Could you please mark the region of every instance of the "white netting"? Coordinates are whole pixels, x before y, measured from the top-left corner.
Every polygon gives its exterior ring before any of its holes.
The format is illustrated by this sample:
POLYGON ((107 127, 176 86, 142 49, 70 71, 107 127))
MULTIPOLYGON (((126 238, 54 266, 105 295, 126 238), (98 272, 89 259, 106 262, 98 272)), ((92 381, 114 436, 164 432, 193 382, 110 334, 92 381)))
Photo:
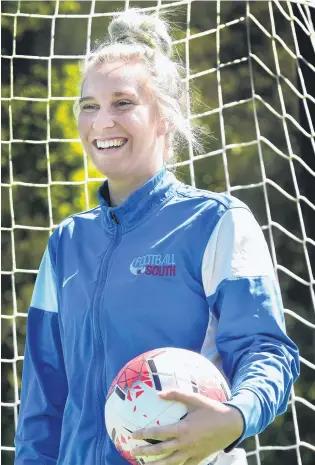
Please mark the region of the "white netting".
MULTIPOLYGON (((314 272, 311 259, 314 255, 315 191, 314 91, 315 73, 314 47, 315 39, 312 1, 286 2, 275 1, 261 2, 204 2, 184 1, 172 2, 154 1, 137 3, 144 10, 171 11, 170 18, 177 27, 175 44, 186 65, 187 98, 191 92, 191 84, 201 90, 203 105, 198 104, 195 111, 188 105, 188 117, 191 123, 209 126, 215 137, 205 143, 205 153, 197 156, 190 145, 176 165, 179 177, 193 185, 211 190, 225 191, 245 200, 252 209, 266 235, 283 293, 288 332, 301 348, 301 377, 292 393, 288 412, 262 435, 245 443, 250 464, 279 463, 310 465, 314 462, 315 442, 311 440, 310 430, 315 423, 314 344, 315 316, 314 272)), ((13 436, 17 421, 27 306, 40 257, 48 236, 62 216, 92 206, 91 194, 102 179, 90 166, 87 156, 77 148, 79 140, 75 133, 73 120, 61 130, 59 125, 70 112, 62 105, 67 102, 70 106, 77 97, 74 84, 69 90, 68 80, 72 62, 76 64, 92 46, 95 39, 93 30, 104 31, 106 27, 99 22, 110 18, 115 10, 137 6, 132 1, 120 2, 14 2, 4 2, 2 18, 12 43, 2 47, 2 61, 9 75, 4 78, 2 100, 5 116, 2 140, 4 175, 2 185, 4 195, 2 232, 5 253, 2 268, 3 300, 2 368, 5 379, 1 405, 4 432, 1 447, 4 463, 13 463, 13 436), (29 95, 21 63, 35 62, 40 75, 47 64, 46 96, 34 89, 34 95, 29 95), (28 54, 23 52, 23 31, 33 28, 35 37, 43 29, 49 39, 49 53, 28 54), (39 123, 24 119, 28 104, 42 110, 46 128, 42 129, 39 123), (75 49, 65 22, 70 30, 80 24, 81 35, 73 34, 73 41, 84 36, 84 50, 80 53, 71 53, 75 49), (39 196, 45 212, 36 223, 36 211, 28 207, 34 196, 37 205, 39 196), (29 159, 39 145, 43 156, 40 161, 29 159), (72 159, 66 158, 66 147, 71 147, 76 154, 72 159), (78 202, 69 200, 74 192, 78 192, 78 202), (65 83, 58 87, 58 77, 62 75, 65 83), (23 179, 23 172, 27 172, 30 179, 23 179), (39 250, 32 261, 37 245, 39 250), (16 88, 25 90, 16 94, 16 88)), ((38 44, 32 50, 41 50, 38 44)))

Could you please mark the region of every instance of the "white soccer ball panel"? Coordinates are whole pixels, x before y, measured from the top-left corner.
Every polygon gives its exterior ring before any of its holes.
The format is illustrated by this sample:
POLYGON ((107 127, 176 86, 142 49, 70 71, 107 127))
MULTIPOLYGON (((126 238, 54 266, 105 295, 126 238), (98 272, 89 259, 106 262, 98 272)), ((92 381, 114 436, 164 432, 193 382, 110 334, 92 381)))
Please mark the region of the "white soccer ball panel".
POLYGON ((209 360, 197 353, 183 349, 171 348, 167 348, 165 352, 154 358, 155 365, 159 374, 166 373, 168 369, 170 373, 173 372, 176 379, 177 386, 181 389, 183 387, 186 391, 185 381, 191 381, 204 380, 206 375, 206 379, 211 379, 213 385, 222 386, 228 397, 230 397, 230 389, 225 379, 218 369, 209 360))
MULTIPOLYGON (((173 389, 177 389, 176 379, 174 375, 174 374, 173 370, 172 372, 164 374, 157 373, 158 378, 161 386, 161 390, 165 391, 173 389)), ((155 395, 157 392, 158 391, 155 391, 155 395)))
MULTIPOLYGON (((144 427, 154 419, 158 419, 161 412, 163 412, 170 407, 170 401, 165 400, 158 397, 156 390, 146 385, 145 383, 140 382, 128 390, 128 395, 123 399, 114 391, 108 399, 105 408, 105 417, 106 423, 111 421, 110 417, 112 412, 129 422, 136 425, 139 429, 144 427)), ((175 379, 171 377, 164 377, 164 381, 163 385, 170 385, 165 380, 172 380, 172 387, 175 379)), ((184 410, 182 405, 177 407, 178 411, 184 410)), ((113 420, 116 421, 114 416, 113 420)))
POLYGON ((163 411, 162 411, 148 423, 147 427, 159 426, 163 426, 172 424, 178 422, 187 412, 187 408, 184 404, 177 402, 173 402, 167 401, 170 405, 163 411))
MULTIPOLYGON (((125 457, 128 461, 128 456, 130 452, 134 447, 147 446, 149 443, 143 440, 135 439, 131 439, 131 433, 140 428, 122 418, 117 415, 114 422, 111 422, 109 418, 106 424, 108 433, 115 446, 119 452, 123 455, 123 453, 125 457), (113 430, 115 427, 115 433, 113 436, 113 430)), ((170 454, 163 454, 163 455, 148 457, 142 457, 144 463, 145 463, 165 458, 170 454)), ((169 419, 168 421, 175 421, 169 419)), ((167 420, 165 417, 165 422, 167 420)))
MULTIPOLYGON (((226 381, 220 372, 209 360, 197 353, 175 348, 161 348, 140 355, 128 363, 118 374, 113 382, 109 392, 105 408, 105 419, 108 432, 118 450, 124 458, 134 465, 142 465, 163 457, 148 457, 136 458, 131 456, 130 450, 134 447, 149 443, 145 441, 131 440, 131 432, 144 427, 163 426, 176 423, 187 414, 187 407, 183 403, 164 400, 158 396, 158 392, 173 389, 178 389, 187 393, 199 393, 209 398, 224 401, 230 397, 230 390, 226 381), (115 437, 113 440, 113 431, 115 431, 115 437)), ((217 454, 202 461, 201 465, 205 465, 214 460, 217 454)))

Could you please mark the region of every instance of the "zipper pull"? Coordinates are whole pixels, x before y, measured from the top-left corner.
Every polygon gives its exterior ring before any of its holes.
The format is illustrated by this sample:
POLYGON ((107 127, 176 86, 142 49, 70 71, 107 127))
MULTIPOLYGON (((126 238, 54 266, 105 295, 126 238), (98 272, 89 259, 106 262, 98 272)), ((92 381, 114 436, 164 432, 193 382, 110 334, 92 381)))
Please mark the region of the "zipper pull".
POLYGON ((112 212, 110 212, 110 215, 115 224, 118 225, 119 223, 119 221, 115 214, 112 212))

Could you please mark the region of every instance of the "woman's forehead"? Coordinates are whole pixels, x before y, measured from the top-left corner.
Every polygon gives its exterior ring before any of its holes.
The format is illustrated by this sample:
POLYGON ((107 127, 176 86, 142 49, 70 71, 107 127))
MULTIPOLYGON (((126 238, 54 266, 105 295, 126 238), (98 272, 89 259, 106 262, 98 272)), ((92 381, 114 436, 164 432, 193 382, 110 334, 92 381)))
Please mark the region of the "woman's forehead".
POLYGON ((145 68, 141 63, 131 64, 127 64, 123 62, 119 62, 117 63, 107 63, 97 67, 93 67, 87 74, 85 77, 82 88, 82 95, 89 93, 92 91, 97 92, 116 93, 128 90, 133 93, 140 94, 146 85, 149 78, 148 74, 145 68))

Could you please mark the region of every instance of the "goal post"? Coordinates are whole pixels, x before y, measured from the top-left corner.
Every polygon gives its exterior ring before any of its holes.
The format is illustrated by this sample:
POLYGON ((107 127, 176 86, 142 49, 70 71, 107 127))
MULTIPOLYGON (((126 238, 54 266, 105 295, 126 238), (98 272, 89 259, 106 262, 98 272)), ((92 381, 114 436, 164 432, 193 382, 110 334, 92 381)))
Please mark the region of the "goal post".
POLYGON ((96 191, 103 177, 92 165, 80 143, 72 108, 78 95, 79 63, 103 36, 114 12, 134 7, 163 13, 173 26, 175 55, 184 63, 188 107, 187 116, 192 126, 202 126, 212 136, 204 138, 203 153, 196 153, 191 145, 182 149, 175 165, 177 178, 203 189, 228 193, 245 201, 254 213, 266 237, 282 292, 288 333, 300 348, 301 374, 291 394, 288 410, 260 435, 245 441, 249 465, 285 463, 289 465, 312 465, 315 461, 315 442, 312 427, 315 423, 315 278, 315 57, 314 4, 312 0, 286 1, 196 1, 192 0, 104 1, 38 1, 2 1, 2 91, 1 96, 2 112, 1 159, 2 219, 1 223, 2 253, 1 275, 2 283, 2 350, 1 359, 2 381, 1 412, 2 426, 1 453, 3 465, 12 465, 14 458, 14 438, 19 408, 27 312, 40 260, 49 236, 59 222, 68 215, 97 205, 96 191))

